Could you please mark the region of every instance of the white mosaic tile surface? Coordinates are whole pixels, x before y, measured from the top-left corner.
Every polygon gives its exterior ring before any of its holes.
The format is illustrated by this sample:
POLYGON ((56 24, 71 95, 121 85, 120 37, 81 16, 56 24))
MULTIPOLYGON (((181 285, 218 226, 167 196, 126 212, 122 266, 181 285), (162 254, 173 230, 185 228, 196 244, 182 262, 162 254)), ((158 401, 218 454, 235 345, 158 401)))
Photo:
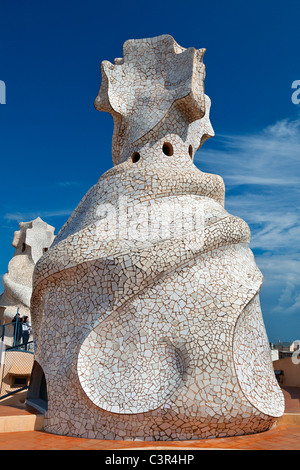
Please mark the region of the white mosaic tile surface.
POLYGON ((50 432, 88 438, 162 440, 229 436, 263 431, 271 427, 284 410, 283 396, 275 380, 258 299, 262 278, 249 247, 250 229, 243 220, 228 213, 224 207, 224 185, 221 177, 201 172, 193 163, 194 153, 213 132, 209 119, 210 100, 203 92, 204 68, 202 58, 204 50, 182 49, 169 35, 156 38, 127 41, 124 46, 124 58, 102 64, 102 83, 95 105, 100 110, 109 111, 114 117, 113 155, 114 167, 103 175, 82 200, 56 238, 50 250, 40 260, 35 268, 32 302, 32 320, 37 338, 36 359, 45 372, 49 400, 44 429, 50 432), (169 156, 163 152, 167 143, 169 156))

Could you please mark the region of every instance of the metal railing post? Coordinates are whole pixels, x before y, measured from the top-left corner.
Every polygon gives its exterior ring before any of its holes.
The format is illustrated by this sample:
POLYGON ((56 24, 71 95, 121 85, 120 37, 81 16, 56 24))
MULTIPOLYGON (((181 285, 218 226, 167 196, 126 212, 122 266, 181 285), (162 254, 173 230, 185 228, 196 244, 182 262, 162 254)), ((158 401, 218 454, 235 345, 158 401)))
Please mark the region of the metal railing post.
POLYGON ((4 342, 2 339, 0 342, 0 395, 1 397, 3 378, 5 362, 5 358, 6 354, 4 342))
POLYGON ((13 347, 17 346, 16 341, 17 336, 18 338, 19 321, 18 317, 19 311, 19 307, 17 310, 16 321, 15 320, 14 336, 13 347))

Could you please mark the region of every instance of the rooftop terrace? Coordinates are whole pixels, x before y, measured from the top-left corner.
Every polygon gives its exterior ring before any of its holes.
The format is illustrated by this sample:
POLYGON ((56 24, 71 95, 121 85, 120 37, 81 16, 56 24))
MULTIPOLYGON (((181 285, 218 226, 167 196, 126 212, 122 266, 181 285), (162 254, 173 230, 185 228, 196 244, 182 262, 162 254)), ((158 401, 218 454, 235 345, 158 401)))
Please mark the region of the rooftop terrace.
POLYGON ((33 410, 18 406, 0 406, 0 450, 7 450, 123 450, 137 449, 144 450, 148 449, 165 450, 229 449, 244 450, 300 450, 300 387, 285 387, 283 391, 285 396, 286 406, 285 413, 276 427, 266 432, 250 435, 224 438, 184 441, 159 441, 151 442, 84 439, 50 434, 41 430, 43 417, 33 410))

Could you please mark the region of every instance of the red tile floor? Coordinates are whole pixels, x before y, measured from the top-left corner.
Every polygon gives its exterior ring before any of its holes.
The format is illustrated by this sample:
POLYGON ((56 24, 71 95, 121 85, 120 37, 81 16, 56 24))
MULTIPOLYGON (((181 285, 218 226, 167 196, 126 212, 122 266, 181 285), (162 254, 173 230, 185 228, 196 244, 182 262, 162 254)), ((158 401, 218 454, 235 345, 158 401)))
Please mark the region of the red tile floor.
MULTIPOLYGON (((300 425, 286 425, 281 424, 266 432, 252 435, 214 439, 210 439, 187 441, 167 441, 145 442, 102 440, 86 439, 55 435, 39 431, 0 433, 0 450, 94 450, 149 449, 164 450, 171 449, 175 450, 182 449, 190 450, 203 449, 229 449, 252 450, 300 450, 300 425)), ((286 400, 286 413, 300 413, 300 388, 287 388, 283 389, 286 400)), ((28 411, 19 409, 15 407, 2 406, 0 409, 0 417, 4 413, 11 414, 28 413, 28 411)))
POLYGON ((84 439, 53 435, 39 431, 16 432, 0 434, 0 450, 93 450, 150 449, 164 450, 171 449, 175 450, 178 449, 194 450, 199 449, 229 449, 252 450, 300 450, 300 425, 280 425, 269 431, 259 434, 229 438, 223 438, 187 441, 151 442, 143 442, 121 441, 84 439))

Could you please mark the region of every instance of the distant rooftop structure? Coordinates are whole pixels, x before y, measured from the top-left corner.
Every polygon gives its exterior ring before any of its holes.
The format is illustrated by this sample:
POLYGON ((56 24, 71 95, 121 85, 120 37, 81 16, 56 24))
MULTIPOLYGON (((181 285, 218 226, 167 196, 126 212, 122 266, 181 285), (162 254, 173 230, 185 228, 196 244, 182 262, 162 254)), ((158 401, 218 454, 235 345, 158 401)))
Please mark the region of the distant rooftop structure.
POLYGON ((285 341, 283 342, 279 340, 273 347, 274 350, 278 350, 279 352, 279 359, 292 356, 294 352, 300 348, 300 340, 295 340, 291 342, 289 341, 285 341))
POLYGON ((54 233, 55 228, 48 224, 39 217, 32 221, 19 223, 19 230, 14 232, 12 245, 16 250, 8 265, 8 271, 3 275, 2 282, 4 287, 4 291, 0 297, 0 324, 11 322, 19 308, 21 314, 25 314, 30 316, 30 302, 32 291, 32 281, 33 271, 36 263, 51 245, 55 237, 54 233))

